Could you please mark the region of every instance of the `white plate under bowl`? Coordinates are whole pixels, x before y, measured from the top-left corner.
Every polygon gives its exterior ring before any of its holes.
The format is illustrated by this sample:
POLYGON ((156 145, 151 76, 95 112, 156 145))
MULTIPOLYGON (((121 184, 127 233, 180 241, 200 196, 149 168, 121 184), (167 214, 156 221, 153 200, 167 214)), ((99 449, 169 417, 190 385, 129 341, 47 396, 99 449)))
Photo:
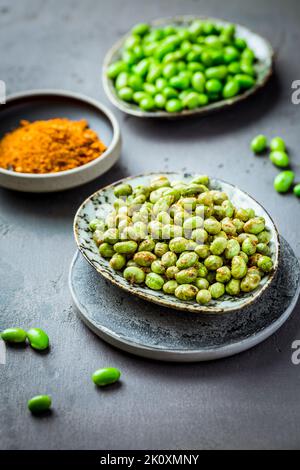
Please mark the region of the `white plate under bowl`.
POLYGON ((119 125, 113 114, 103 105, 97 101, 77 93, 55 90, 38 90, 19 93, 7 98, 6 104, 0 106, 0 139, 7 133, 18 127, 21 120, 27 120, 31 122, 38 120, 45 120, 59 117, 74 120, 86 119, 90 128, 95 130, 107 148, 101 156, 88 163, 73 169, 54 173, 40 174, 20 173, 0 168, 0 186, 10 189, 26 192, 54 192, 69 189, 86 183, 100 176, 110 169, 118 160, 121 150, 121 138, 119 125))
MULTIPOLYGON (((124 279, 121 273, 115 271, 110 267, 109 262, 100 255, 98 249, 92 237, 92 233, 89 229, 89 222, 96 217, 103 218, 111 211, 115 199, 114 192, 115 185, 126 182, 135 187, 139 185, 149 186, 150 179, 163 173, 152 173, 126 178, 101 189, 89 197, 79 208, 74 218, 74 233, 76 242, 80 251, 93 268, 110 281, 127 292, 143 299, 163 306, 188 312, 200 313, 223 314, 239 310, 256 302, 264 291, 272 284, 278 265, 280 244, 278 233, 273 221, 265 209, 252 197, 237 187, 233 185, 216 178, 210 178, 210 188, 225 191, 230 199, 236 207, 253 208, 256 214, 265 218, 267 227, 270 231, 271 239, 269 244, 274 266, 273 271, 263 278, 260 284, 254 291, 236 296, 225 295, 221 298, 210 302, 208 306, 199 305, 196 301, 181 301, 172 295, 168 295, 160 291, 154 291, 145 286, 132 285, 124 279)), ((197 175, 186 173, 165 173, 169 178, 171 182, 175 180, 189 182, 197 175)))

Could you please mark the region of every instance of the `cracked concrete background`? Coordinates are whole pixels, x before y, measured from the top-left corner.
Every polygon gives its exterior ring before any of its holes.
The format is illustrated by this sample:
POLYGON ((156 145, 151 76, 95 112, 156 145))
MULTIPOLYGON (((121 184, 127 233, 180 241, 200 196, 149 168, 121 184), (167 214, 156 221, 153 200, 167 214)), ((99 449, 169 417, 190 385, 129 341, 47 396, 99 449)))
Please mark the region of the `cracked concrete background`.
POLYGON ((292 195, 281 196, 274 192, 272 183, 277 171, 266 158, 254 157, 249 150, 250 139, 260 131, 270 136, 282 135, 288 143, 293 167, 300 181, 299 133, 300 105, 291 105, 291 82, 300 78, 298 55, 300 46, 300 3, 295 0, 278 1, 200 0, 104 1, 80 0, 0 0, 0 79, 6 81, 8 93, 37 88, 63 88, 84 93, 102 101, 112 109, 120 122, 124 143, 120 162, 104 176, 85 186, 65 193, 35 196, 0 190, 0 293, 1 297, 0 328, 11 326, 39 326, 49 333, 52 345, 49 354, 41 355, 27 348, 8 348, 6 366, 0 366, 0 449, 129 449, 300 448, 300 406, 299 402, 300 368, 291 363, 291 343, 300 338, 299 303, 292 317, 277 334, 254 349, 235 357, 213 363, 188 365, 156 363, 126 355, 100 341, 77 318, 72 306, 67 284, 68 268, 75 250, 72 232, 72 220, 76 209, 83 199, 100 187, 122 177, 147 171, 190 170, 207 173, 235 183, 258 199, 272 215, 281 233, 300 256, 299 223, 299 201, 292 195), (220 17, 244 24, 268 38, 276 50, 276 73, 265 89, 249 100, 227 111, 200 119, 175 122, 149 122, 122 115, 109 104, 101 85, 101 63, 107 49, 136 22, 162 16, 193 13, 220 17), (110 364, 119 367, 123 374, 122 386, 106 392, 95 390, 89 376, 96 368, 110 364), (35 420, 26 410, 26 400, 39 392, 53 395, 53 415, 35 420))

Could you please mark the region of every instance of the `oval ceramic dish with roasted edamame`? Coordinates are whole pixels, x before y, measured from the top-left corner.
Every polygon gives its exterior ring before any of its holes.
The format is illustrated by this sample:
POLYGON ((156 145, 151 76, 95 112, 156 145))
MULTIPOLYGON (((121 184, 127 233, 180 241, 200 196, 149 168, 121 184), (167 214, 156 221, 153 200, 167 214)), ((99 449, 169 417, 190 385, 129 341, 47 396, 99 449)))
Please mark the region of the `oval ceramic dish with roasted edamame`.
MULTIPOLYGON (((256 60, 254 65, 255 75, 255 81, 254 85, 239 92, 226 89, 226 93, 223 93, 223 98, 216 101, 212 100, 207 104, 203 102, 193 109, 185 109, 176 110, 172 99, 169 107, 167 106, 163 109, 151 109, 145 110, 118 92, 112 79, 108 75, 109 67, 116 62, 120 60, 125 42, 131 37, 131 32, 128 33, 117 42, 108 52, 104 60, 102 78, 105 91, 111 102, 123 112, 139 117, 166 118, 172 118, 206 114, 229 106, 246 98, 265 85, 272 73, 272 69, 274 52, 269 42, 260 36, 241 25, 235 23, 236 37, 246 41, 247 45, 255 55, 256 60)), ((229 27, 233 24, 227 21, 213 18, 194 16, 178 16, 180 17, 165 18, 156 20, 149 23, 151 28, 162 28, 170 26, 188 28, 193 22, 198 20, 212 23, 220 27, 229 27)), ((154 88, 151 82, 148 86, 154 88)), ((158 108, 163 106, 158 102, 158 108)), ((124 92, 126 91, 126 87, 124 87, 124 92)))
MULTIPOLYGON (((145 285, 132 284, 125 279, 121 271, 114 270, 107 259, 101 256, 99 249, 93 238, 93 233, 88 225, 94 219, 103 219, 111 212, 116 198, 114 192, 115 188, 121 183, 128 184, 134 188, 141 185, 149 186, 151 180, 160 174, 151 174, 127 178, 104 188, 98 191, 87 199, 78 210, 74 222, 74 234, 79 249, 87 261, 101 274, 110 281, 129 293, 160 305, 186 311, 212 313, 222 313, 237 310, 254 302, 273 280, 278 266, 279 246, 278 232, 271 218, 262 206, 250 196, 235 186, 218 179, 210 178, 209 188, 213 190, 224 191, 236 208, 252 208, 258 217, 263 217, 270 236, 269 246, 270 250, 269 254, 273 262, 273 267, 270 273, 264 276, 256 289, 251 292, 233 296, 226 294, 220 298, 211 300, 208 305, 200 305, 194 300, 181 300, 160 290, 154 290, 145 285)), ((166 173, 171 183, 178 180, 188 184, 198 175, 171 173, 166 173)))

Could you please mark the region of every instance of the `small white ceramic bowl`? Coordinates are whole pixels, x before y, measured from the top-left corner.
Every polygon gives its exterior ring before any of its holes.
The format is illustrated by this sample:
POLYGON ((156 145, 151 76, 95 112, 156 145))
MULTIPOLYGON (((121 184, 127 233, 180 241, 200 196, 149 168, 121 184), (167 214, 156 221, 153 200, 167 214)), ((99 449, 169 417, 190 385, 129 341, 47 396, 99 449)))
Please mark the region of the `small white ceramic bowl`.
POLYGON ((54 173, 41 174, 19 173, 0 168, 0 186, 10 189, 26 192, 55 192, 76 187, 86 183, 100 176, 110 169, 118 160, 121 150, 121 137, 119 125, 113 114, 103 105, 97 101, 77 93, 53 90, 38 90, 19 93, 8 97, 5 105, 0 106, 0 138, 19 126, 21 120, 35 121, 62 117, 72 120, 86 119, 90 128, 96 131, 101 139, 107 147, 106 151, 93 161, 73 169, 54 173))

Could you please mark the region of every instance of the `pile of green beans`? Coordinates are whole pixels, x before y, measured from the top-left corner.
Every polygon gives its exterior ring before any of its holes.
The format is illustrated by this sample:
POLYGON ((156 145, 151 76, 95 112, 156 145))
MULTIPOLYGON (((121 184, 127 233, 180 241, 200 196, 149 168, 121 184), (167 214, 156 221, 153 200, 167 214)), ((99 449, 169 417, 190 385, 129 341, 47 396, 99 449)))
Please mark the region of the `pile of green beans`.
MULTIPOLYGON (((295 177, 295 173, 291 170, 286 169, 290 165, 289 157, 287 151, 285 141, 280 137, 276 137, 272 138, 268 146, 268 141, 266 135, 260 134, 253 138, 250 145, 252 151, 256 154, 261 154, 269 148, 270 153, 269 156, 270 161, 277 167, 281 168, 285 168, 285 170, 280 173, 275 177, 274 182, 274 188, 277 192, 281 193, 285 193, 289 191, 292 186, 294 182, 295 177)), ((298 182, 293 189, 293 193, 298 197, 300 197, 300 185, 298 182)))
POLYGON ((0 333, 0 337, 5 341, 9 343, 14 343, 16 344, 21 343, 25 343, 27 339, 29 343, 32 348, 40 351, 45 350, 49 347, 49 338, 47 334, 42 329, 38 328, 32 328, 27 331, 17 327, 14 327, 6 329, 0 333))
POLYGON ((185 109, 193 109, 201 107, 215 101, 231 98, 254 86, 256 79, 256 73, 254 65, 256 59, 253 50, 249 48, 246 41, 242 38, 236 36, 235 24, 228 24, 223 26, 206 21, 195 20, 185 27, 173 25, 156 28, 151 27, 146 24, 139 24, 132 28, 131 32, 125 41, 121 53, 121 59, 108 66, 107 75, 113 81, 118 97, 127 102, 135 103, 144 111, 164 110, 170 113, 179 112, 185 109))
POLYGON ((242 292, 250 292, 257 288, 263 276, 267 275, 273 268, 269 243, 271 238, 263 217, 257 216, 252 208, 239 208, 234 206, 224 191, 211 190, 208 176, 200 175, 188 183, 177 181, 170 182, 166 176, 158 176, 151 180, 148 186, 137 186, 133 188, 130 184, 124 183, 115 187, 114 192, 116 197, 113 210, 104 219, 95 219, 90 222, 90 228, 93 233, 93 238, 99 249, 101 256, 109 260, 111 268, 122 273, 125 279, 132 284, 145 285, 150 289, 174 295, 181 300, 195 300, 201 304, 207 304, 212 299, 218 299, 226 293, 233 296, 238 295, 242 292))

